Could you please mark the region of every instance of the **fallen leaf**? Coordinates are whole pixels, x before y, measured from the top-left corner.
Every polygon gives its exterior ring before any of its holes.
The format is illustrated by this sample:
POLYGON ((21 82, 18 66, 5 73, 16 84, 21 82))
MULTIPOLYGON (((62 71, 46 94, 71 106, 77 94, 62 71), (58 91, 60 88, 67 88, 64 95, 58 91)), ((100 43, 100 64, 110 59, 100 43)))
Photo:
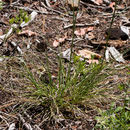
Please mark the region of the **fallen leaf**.
POLYGON ((100 5, 104 2, 102 0, 95 0, 98 5, 100 5))
POLYGON ((90 27, 86 28, 82 28, 78 30, 77 30, 73 33, 78 36, 82 36, 86 34, 88 32, 93 30, 95 28, 93 27, 90 27))
POLYGON ((0 28, 0 36, 3 35, 3 32, 0 28))
POLYGON ((78 36, 82 36, 86 34, 86 29, 88 28, 82 28, 84 29, 77 30, 73 33, 78 36))
POLYGON ((103 2, 103 0, 90 0, 93 2, 98 5, 101 5, 103 2))
POLYGON ((93 55, 95 59, 96 58, 101 58, 101 55, 98 54, 90 51, 86 49, 82 49, 84 50, 78 50, 77 55, 80 56, 85 57, 83 58, 91 59, 93 55))
POLYGON ((92 26, 87 28, 87 32, 91 31, 95 28, 92 26))
POLYGON ((64 34, 66 35, 62 38, 56 39, 53 43, 53 47, 57 47, 61 44, 59 43, 63 43, 66 39, 67 37, 67 33, 64 34))
POLYGON ((91 40, 95 38, 94 34, 92 32, 88 32, 90 33, 86 34, 85 39, 91 40))
POLYGON ((54 48, 55 47, 59 46, 60 42, 57 40, 56 39, 53 43, 54 48))
POLYGON ((38 34, 35 32, 33 32, 29 30, 24 30, 26 31, 19 32, 18 35, 23 35, 30 36, 34 36, 38 34))
POLYGON ((61 43, 65 41, 66 37, 62 37, 64 38, 59 38, 59 40, 57 40, 61 43))
POLYGON ((111 2, 109 6, 110 7, 111 7, 114 12, 114 10, 115 2, 111 2))

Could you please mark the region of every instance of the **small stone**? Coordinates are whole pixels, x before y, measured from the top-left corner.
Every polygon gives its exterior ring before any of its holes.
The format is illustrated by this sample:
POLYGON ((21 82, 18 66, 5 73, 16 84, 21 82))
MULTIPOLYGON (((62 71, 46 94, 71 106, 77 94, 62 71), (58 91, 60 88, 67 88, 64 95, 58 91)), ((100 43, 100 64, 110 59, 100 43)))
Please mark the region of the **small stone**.
POLYGON ((0 61, 1 63, 4 59, 5 58, 0 57, 0 61))
POLYGON ((127 40, 128 39, 128 35, 125 33, 119 28, 110 28, 112 29, 107 29, 106 31, 107 37, 109 34, 109 39, 114 40, 120 39, 121 38, 123 40, 127 40))

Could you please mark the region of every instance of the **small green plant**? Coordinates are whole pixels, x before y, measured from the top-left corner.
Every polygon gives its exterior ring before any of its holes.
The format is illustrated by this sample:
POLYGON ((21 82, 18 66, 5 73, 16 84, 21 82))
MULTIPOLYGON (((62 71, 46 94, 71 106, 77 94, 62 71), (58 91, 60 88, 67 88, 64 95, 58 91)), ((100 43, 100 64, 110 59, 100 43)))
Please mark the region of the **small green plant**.
POLYGON ((4 2, 2 1, 0 1, 0 10, 3 8, 4 2))
POLYGON ((10 24, 17 23, 15 24, 20 24, 24 21, 26 24, 30 19, 30 17, 26 11, 20 10, 18 15, 17 15, 9 20, 10 24))
POLYGON ((116 103, 112 103, 110 109, 109 109, 105 111, 99 110, 99 113, 101 115, 96 117, 97 123, 95 127, 95 129, 106 130, 129 130, 130 128, 130 123, 129 125, 130 119, 130 108, 128 107, 130 100, 127 94, 126 89, 124 86, 125 85, 119 85, 119 88, 122 92, 122 90, 124 91, 126 95, 124 99, 124 105, 122 106, 116 106, 116 103))
POLYGON ((28 15, 28 13, 26 11, 20 10, 18 15, 17 15, 9 20, 9 23, 12 24, 16 24, 19 26, 16 28, 14 28, 14 32, 18 33, 20 30, 20 24, 23 22, 27 23, 30 19, 30 15, 28 15))

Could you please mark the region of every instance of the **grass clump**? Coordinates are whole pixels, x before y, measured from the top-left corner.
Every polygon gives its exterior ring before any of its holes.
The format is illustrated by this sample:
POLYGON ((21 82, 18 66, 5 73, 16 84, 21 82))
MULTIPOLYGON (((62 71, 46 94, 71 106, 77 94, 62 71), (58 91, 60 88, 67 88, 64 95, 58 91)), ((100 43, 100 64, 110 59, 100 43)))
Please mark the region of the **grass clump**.
POLYGON ((87 66, 86 61, 81 61, 79 57, 74 54, 73 49, 74 44, 74 39, 75 35, 74 35, 76 20, 77 10, 76 12, 73 8, 73 21, 72 38, 72 42, 70 46, 70 60, 68 65, 66 68, 63 61, 61 55, 57 55, 58 57, 58 66, 59 70, 58 71, 58 75, 55 80, 52 79, 52 75, 50 72, 48 56, 46 51, 46 75, 44 76, 48 77, 48 81, 44 78, 40 78, 36 79, 32 72, 25 66, 26 69, 28 73, 28 77, 29 79, 32 83, 35 88, 33 92, 32 96, 34 96, 41 101, 41 104, 50 106, 51 115, 59 115, 63 109, 66 110, 68 109, 73 111, 73 110, 77 108, 76 106, 80 105, 86 98, 90 97, 91 91, 103 80, 106 75, 103 74, 102 71, 106 66, 105 62, 101 61, 100 60, 99 64, 94 63, 87 66))
POLYGON ((79 105, 89 97, 90 97, 91 92, 103 79, 107 76, 103 74, 102 71, 106 66, 106 64, 101 62, 98 64, 91 64, 88 66, 86 66, 86 62, 84 61, 80 61, 80 57, 76 56, 74 56, 73 59, 73 63, 72 68, 70 73, 70 77, 69 81, 67 75, 68 77, 67 69, 64 67, 63 62, 60 57, 59 66, 59 71, 58 75, 54 81, 51 77, 51 75, 49 72, 45 74, 47 75, 49 79, 47 83, 45 79, 43 80, 40 78, 36 79, 32 72, 27 67, 26 69, 28 73, 28 78, 31 82, 35 88, 32 93, 32 97, 36 97, 41 103, 42 105, 46 105, 50 107, 50 110, 54 112, 56 115, 60 113, 60 110, 65 110, 69 108, 69 109, 74 110, 72 109, 79 105))

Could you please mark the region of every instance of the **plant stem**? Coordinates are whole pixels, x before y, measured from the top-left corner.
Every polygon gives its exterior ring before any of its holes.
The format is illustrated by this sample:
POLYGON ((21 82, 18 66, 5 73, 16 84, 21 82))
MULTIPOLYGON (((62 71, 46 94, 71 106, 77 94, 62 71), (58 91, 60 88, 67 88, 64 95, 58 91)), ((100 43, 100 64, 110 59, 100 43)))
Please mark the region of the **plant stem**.
MULTIPOLYGON (((71 64, 73 56, 73 52, 74 40, 75 35, 74 34, 76 26, 75 27, 76 23, 77 10, 76 13, 73 6, 73 22, 72 35, 72 40, 70 50, 70 59, 68 72, 67 79, 67 81, 69 81, 71 76, 70 77, 71 68, 71 64)), ((74 2, 74 1, 73 0, 73 2, 74 2)))

